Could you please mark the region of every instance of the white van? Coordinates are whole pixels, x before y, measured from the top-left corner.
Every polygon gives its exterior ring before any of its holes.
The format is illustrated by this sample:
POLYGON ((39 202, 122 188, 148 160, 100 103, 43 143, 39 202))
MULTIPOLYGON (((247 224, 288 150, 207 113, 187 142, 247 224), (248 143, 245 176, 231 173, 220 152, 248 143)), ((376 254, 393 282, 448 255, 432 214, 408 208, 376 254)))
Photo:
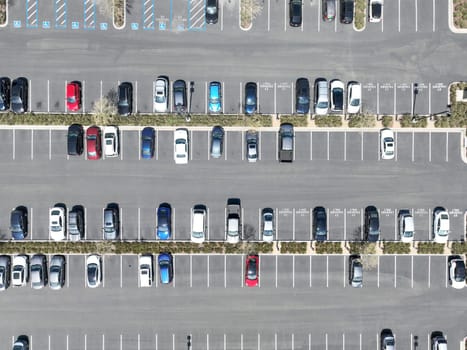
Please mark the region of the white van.
POLYGON ((195 243, 202 243, 205 241, 206 229, 206 211, 205 207, 200 205, 195 205, 192 211, 192 226, 191 241, 195 243))

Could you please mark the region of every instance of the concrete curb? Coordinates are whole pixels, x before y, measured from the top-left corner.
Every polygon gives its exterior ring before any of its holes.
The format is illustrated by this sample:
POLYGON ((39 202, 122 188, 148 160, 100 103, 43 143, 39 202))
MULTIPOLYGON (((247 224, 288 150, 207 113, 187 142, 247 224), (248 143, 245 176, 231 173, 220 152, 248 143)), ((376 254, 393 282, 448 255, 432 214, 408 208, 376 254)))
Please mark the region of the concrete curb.
MULTIPOLYGON (((119 27, 119 26, 116 25, 115 21, 115 17, 113 13, 112 11, 112 23, 114 28, 118 30, 121 30, 125 28, 126 26, 126 12, 127 0, 123 0, 124 12, 124 16, 123 25, 119 27)), ((113 5, 112 7, 114 7, 113 5)))
POLYGON ((454 10, 453 0, 449 0, 448 3, 448 23, 450 31, 456 34, 467 34, 467 28, 463 29, 462 27, 461 29, 456 27, 455 28, 454 21, 454 17, 453 19, 454 13, 453 14, 454 10))
POLYGON ((0 25, 0 28, 3 28, 7 26, 8 25, 9 13, 9 0, 6 0, 6 4, 5 15, 6 16, 5 23, 0 25))
POLYGON ((241 0, 238 0, 239 12, 238 10, 239 20, 239 28, 243 31, 249 31, 252 27, 253 23, 253 19, 252 19, 250 24, 249 27, 246 28, 242 27, 241 18, 241 0))

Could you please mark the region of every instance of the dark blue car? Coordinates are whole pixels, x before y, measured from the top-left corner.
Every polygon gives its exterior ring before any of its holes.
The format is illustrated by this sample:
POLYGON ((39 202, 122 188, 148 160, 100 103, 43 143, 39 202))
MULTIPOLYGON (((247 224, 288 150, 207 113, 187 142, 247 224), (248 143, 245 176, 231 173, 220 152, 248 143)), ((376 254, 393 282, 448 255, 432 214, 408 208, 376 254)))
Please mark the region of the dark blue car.
POLYGON ((257 109, 257 84, 253 82, 248 82, 245 86, 245 101, 244 110, 245 114, 252 114, 256 113, 257 109))
POLYGON ((10 228, 13 240, 23 240, 27 236, 28 230, 28 215, 27 208, 23 206, 16 207, 11 213, 10 220, 10 228))
POLYGON ((172 282, 173 276, 173 262, 172 255, 169 253, 161 253, 158 257, 159 272, 161 285, 162 284, 168 284, 172 282))
POLYGON ((155 134, 155 132, 154 128, 150 127, 146 127, 142 130, 141 135, 141 157, 144 159, 149 159, 153 158, 154 154, 155 134))
POLYGON ((159 207, 157 211, 157 238, 161 240, 166 240, 170 238, 171 236, 171 206, 167 203, 162 203, 159 207))

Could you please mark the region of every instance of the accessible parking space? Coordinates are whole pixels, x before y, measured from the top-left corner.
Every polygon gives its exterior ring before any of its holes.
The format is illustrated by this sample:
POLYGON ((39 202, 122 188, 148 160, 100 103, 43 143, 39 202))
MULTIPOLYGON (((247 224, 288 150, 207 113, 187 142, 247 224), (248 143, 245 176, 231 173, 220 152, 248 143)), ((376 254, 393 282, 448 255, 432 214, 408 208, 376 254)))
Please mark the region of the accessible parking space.
POLYGON ((259 82, 258 85, 258 112, 265 114, 270 114, 274 113, 275 97, 275 87, 274 83, 270 82, 259 82))
POLYGON ((187 29, 187 2, 175 0, 171 0, 170 3, 171 10, 170 25, 170 29, 174 31, 183 31, 187 29))
POLYGON ((294 208, 278 208, 276 218, 276 240, 293 240, 294 233, 293 229, 294 215, 294 208))
POLYGON ((311 160, 327 160, 329 155, 329 132, 312 132, 310 138, 311 136, 311 160))
POLYGON ((304 132, 300 131, 299 132, 295 132, 295 136, 294 140, 295 146, 294 151, 295 149, 295 156, 294 160, 297 161, 310 161, 310 147, 311 133, 313 133, 308 131, 304 132))
POLYGON ((294 211, 293 239, 299 241, 306 241, 311 240, 311 218, 312 214, 310 208, 295 208, 294 211))
POLYGON ((344 240, 354 240, 358 241, 363 239, 363 209, 359 208, 348 208, 346 211, 346 228, 344 232, 344 240))
POLYGON ((346 209, 336 208, 327 209, 328 215, 328 239, 331 241, 338 241, 345 240, 346 232, 345 234, 346 226, 346 209))
MULTIPOLYGON (((120 278, 120 287, 133 289, 139 287, 139 259, 138 255, 134 254, 135 255, 120 255, 120 264, 119 268, 120 278)), ((153 260, 153 270, 156 265, 154 263, 157 258, 157 255, 154 255, 153 260)), ((115 276, 115 272, 112 270, 112 276, 115 276)), ((106 272, 109 274, 109 271, 106 272)))
MULTIPOLYGON (((244 286, 245 257, 242 255, 227 255, 225 262, 225 269, 226 273, 225 278, 225 288, 238 288, 244 286)), ((263 280, 263 260, 261 257, 260 262, 260 283, 262 286, 263 280)))
POLYGON ((291 114, 295 113, 294 92, 294 83, 290 82, 276 82, 275 85, 275 89, 274 110, 274 114, 278 113, 281 114, 286 114, 290 113, 291 114))
POLYGON ((190 130, 190 160, 206 160, 210 158, 210 131, 204 130, 206 131, 196 131, 190 130))
POLYGON ((209 285, 209 267, 208 263, 209 261, 209 257, 205 255, 190 255, 190 287, 197 288, 207 288, 209 285))

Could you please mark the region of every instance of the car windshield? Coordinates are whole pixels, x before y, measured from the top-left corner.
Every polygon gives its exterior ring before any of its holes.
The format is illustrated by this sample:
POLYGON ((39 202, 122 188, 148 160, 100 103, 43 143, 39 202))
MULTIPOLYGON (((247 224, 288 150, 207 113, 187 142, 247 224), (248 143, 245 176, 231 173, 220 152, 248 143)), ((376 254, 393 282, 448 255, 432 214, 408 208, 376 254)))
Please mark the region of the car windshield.
POLYGON ((109 139, 108 137, 106 140, 106 145, 112 145, 113 143, 113 138, 109 139))
POLYGON ((13 95, 12 98, 12 103, 15 104, 21 104, 22 102, 20 97, 18 96, 13 95))
POLYGON ((408 238, 413 237, 413 231, 405 231, 403 234, 403 236, 408 238))
POLYGON ((352 99, 350 103, 350 105, 356 107, 360 105, 360 99, 352 99))
POLYGON ((186 143, 184 139, 176 139, 176 144, 179 145, 184 145, 186 143))
POLYGON ((326 108, 328 107, 328 103, 324 101, 320 101, 317 105, 318 108, 326 108))
POLYGON ((51 230, 54 232, 58 232, 62 230, 62 227, 56 223, 55 224, 53 223, 51 227, 51 230))
POLYGON ((308 96, 306 96, 300 95, 298 98, 298 102, 301 104, 305 104, 309 102, 309 100, 308 96))
POLYGON ((455 274, 455 280, 459 282, 461 282, 465 280, 465 266, 463 262, 458 262, 456 263, 455 274))
POLYGON ((165 92, 163 88, 157 89, 155 99, 156 103, 164 103, 166 100, 165 96, 165 92))
POLYGON ((96 140, 97 139, 96 135, 88 135, 87 138, 89 140, 96 140))
POLYGON ((211 15, 213 15, 217 13, 217 8, 214 6, 209 6, 206 8, 206 12, 211 15))
POLYGON ((256 259, 250 259, 248 267, 248 279, 252 280, 256 280, 257 276, 256 271, 256 259))
POLYGON ((76 98, 73 96, 69 96, 67 100, 69 104, 70 103, 76 103, 76 98))
POLYGON ((88 267, 87 272, 88 270, 88 277, 89 281, 94 283, 97 277, 97 264, 89 264, 88 267))
POLYGON ((377 3, 373 3, 372 6, 372 14, 373 18, 380 18, 381 16, 381 4, 377 3))
POLYGON ((41 272, 42 268, 41 265, 37 264, 33 265, 31 267, 31 272, 41 272))

